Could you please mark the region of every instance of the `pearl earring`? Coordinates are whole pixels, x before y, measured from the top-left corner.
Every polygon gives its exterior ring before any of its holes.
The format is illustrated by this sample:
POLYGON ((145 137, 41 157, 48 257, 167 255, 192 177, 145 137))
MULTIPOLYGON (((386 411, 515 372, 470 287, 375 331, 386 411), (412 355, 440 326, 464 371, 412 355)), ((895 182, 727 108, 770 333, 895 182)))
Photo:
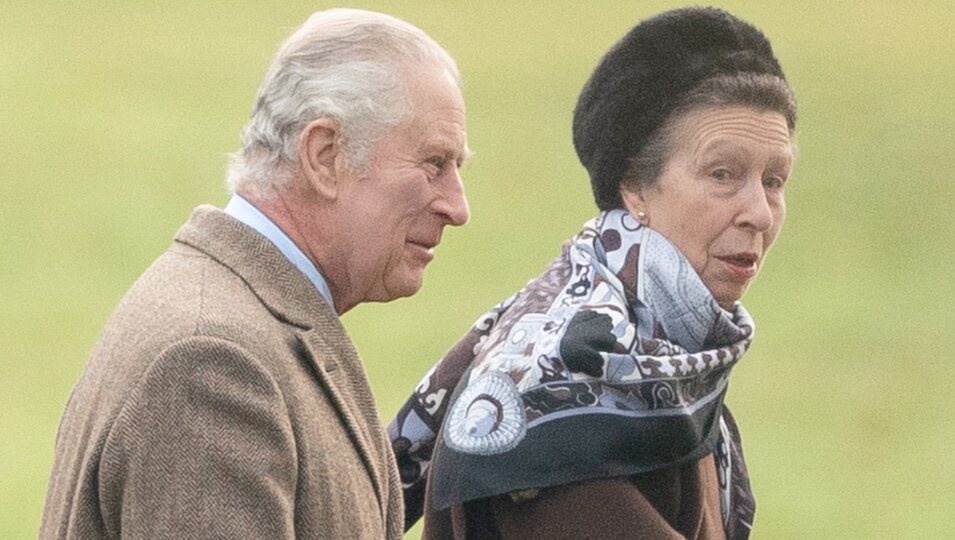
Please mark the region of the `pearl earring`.
POLYGON ((638 211, 636 216, 639 223, 643 225, 646 225, 647 220, 647 216, 645 212, 642 211, 638 211))

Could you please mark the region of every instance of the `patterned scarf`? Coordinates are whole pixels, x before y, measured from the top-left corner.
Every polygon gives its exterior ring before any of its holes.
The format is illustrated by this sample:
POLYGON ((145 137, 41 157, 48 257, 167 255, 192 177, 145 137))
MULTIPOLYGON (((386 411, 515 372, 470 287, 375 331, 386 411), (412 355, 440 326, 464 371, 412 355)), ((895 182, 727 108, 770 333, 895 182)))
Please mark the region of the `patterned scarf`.
POLYGON ((730 313, 719 306, 684 256, 661 235, 639 224, 624 210, 611 210, 590 221, 540 276, 479 319, 466 336, 427 373, 388 428, 405 488, 407 525, 421 517, 429 467, 431 503, 437 510, 481 498, 590 479, 630 475, 683 464, 715 452, 727 538, 746 538, 755 511, 735 424, 722 403, 731 369, 746 351, 753 337, 753 320, 739 303, 730 313))

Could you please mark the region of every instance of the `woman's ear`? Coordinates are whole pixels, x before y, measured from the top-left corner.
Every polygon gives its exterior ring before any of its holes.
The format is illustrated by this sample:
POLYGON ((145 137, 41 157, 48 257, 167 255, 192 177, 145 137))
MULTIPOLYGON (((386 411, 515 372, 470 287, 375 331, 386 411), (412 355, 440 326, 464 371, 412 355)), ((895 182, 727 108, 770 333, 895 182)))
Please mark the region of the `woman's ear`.
POLYGON ((625 208, 631 216, 643 225, 647 225, 649 221, 646 202, 639 186, 633 186, 622 184, 620 186, 620 194, 625 208))
POLYGON ((298 153, 300 169, 305 179, 318 195, 324 198, 333 200, 337 197, 340 187, 341 171, 338 165, 341 155, 341 134, 338 122, 329 118, 318 118, 309 123, 302 131, 299 138, 298 153))

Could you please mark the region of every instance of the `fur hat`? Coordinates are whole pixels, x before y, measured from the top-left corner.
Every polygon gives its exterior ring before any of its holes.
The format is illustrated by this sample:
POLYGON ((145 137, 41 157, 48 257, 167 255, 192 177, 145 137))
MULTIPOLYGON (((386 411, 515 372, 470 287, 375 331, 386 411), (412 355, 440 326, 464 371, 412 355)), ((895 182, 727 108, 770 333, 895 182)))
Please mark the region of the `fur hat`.
POLYGON ((574 145, 580 160, 589 173, 597 206, 602 210, 622 207, 619 188, 631 160, 664 122, 684 95, 706 79, 717 75, 751 72, 785 78, 768 40, 757 28, 722 10, 706 7, 693 7, 668 11, 643 21, 632 29, 607 52, 580 93, 574 113, 573 124, 574 145))

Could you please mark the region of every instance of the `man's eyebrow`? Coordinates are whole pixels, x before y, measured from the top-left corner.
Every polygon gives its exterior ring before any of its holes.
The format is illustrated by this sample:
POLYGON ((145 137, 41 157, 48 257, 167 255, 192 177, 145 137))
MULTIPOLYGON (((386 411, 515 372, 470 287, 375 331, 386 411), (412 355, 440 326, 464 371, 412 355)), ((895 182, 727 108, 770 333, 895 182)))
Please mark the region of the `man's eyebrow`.
POLYGON ((463 164, 467 162, 473 158, 474 154, 468 145, 465 145, 461 152, 459 159, 459 164, 463 164))
POLYGON ((467 143, 461 148, 450 148, 441 144, 428 145, 424 146, 426 154, 434 155, 436 154, 448 161, 455 161, 459 166, 471 159, 474 155, 467 143))

